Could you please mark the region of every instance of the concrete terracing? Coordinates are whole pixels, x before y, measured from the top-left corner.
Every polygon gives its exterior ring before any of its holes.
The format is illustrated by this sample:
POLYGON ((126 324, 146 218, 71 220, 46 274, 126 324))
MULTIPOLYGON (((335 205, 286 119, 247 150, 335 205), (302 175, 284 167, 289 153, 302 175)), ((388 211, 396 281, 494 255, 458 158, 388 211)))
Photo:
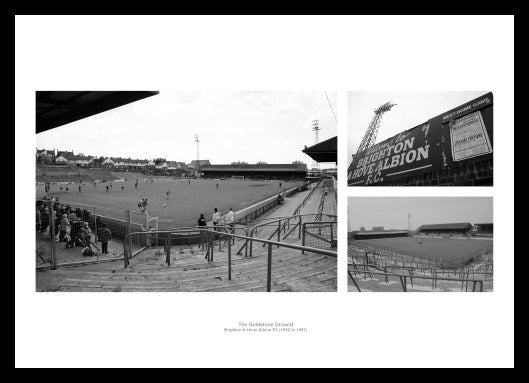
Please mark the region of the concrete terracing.
MULTIPOLYGON (((105 264, 90 265, 72 268, 61 268, 53 271, 37 272, 37 291, 94 291, 109 292, 132 291, 266 291, 267 263, 266 248, 255 246, 252 258, 245 258, 244 254, 238 256, 232 253, 232 281, 228 280, 227 244, 223 244, 220 252, 217 244, 213 262, 207 262, 204 250, 197 248, 172 248, 171 267, 165 265, 165 253, 160 249, 149 249, 136 256, 131 262, 129 268, 125 269, 122 261, 105 264)), ((273 252, 272 279, 272 291, 336 291, 336 258, 309 253, 303 254, 299 251, 274 247, 273 252)), ((234 249, 240 244, 236 242, 234 249)))

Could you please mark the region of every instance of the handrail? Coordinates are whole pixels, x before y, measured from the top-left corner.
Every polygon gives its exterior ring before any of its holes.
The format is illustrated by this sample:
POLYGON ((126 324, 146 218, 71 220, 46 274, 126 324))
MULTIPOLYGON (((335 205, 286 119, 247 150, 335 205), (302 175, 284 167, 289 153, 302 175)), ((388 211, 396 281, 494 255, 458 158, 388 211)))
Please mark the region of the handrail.
MULTIPOLYGON (((277 223, 279 227, 269 236, 268 240, 277 235, 278 241, 280 241, 281 237, 281 230, 285 231, 287 227, 285 223, 282 227, 281 222, 286 220, 289 225, 291 219, 300 219, 294 226, 283 238, 284 239, 288 237, 299 224, 298 239, 301 239, 303 219, 303 217, 312 216, 318 216, 315 214, 306 214, 302 215, 295 215, 287 217, 283 217, 277 218, 268 222, 256 225, 250 230, 249 236, 253 238, 255 232, 258 228, 271 225, 277 223)), ((247 249, 248 241, 247 241, 238 249, 237 254, 241 253, 243 249, 247 249)), ((250 258, 253 253, 253 242, 250 242, 250 258)), ((332 218, 337 218, 336 216, 326 215, 332 218)))
POLYGON ((385 246, 378 246, 356 242, 351 245, 365 252, 369 252, 382 257, 390 257, 390 254, 382 254, 382 252, 393 254, 395 256, 400 256, 402 262, 404 262, 404 257, 412 258, 411 260, 407 260, 415 263, 426 264, 430 266, 434 265, 439 268, 444 269, 460 268, 463 264, 475 259, 479 256, 486 255, 493 251, 492 245, 484 249, 479 249, 470 254, 464 255, 456 258, 452 257, 446 261, 439 259, 432 260, 426 257, 422 254, 418 254, 414 252, 393 249, 385 246), (454 258, 460 261, 453 263, 454 258))
MULTIPOLYGON (((210 242, 216 235, 227 236, 253 242, 254 241, 262 243, 268 246, 267 275, 267 292, 271 292, 272 268, 272 250, 273 246, 288 248, 301 251, 302 253, 307 252, 328 256, 337 257, 337 252, 310 247, 278 242, 274 241, 226 233, 220 233, 209 228, 182 228, 175 231, 163 231, 135 232, 127 234, 124 240, 124 264, 126 269, 129 265, 127 244, 133 235, 157 234, 158 235, 166 235, 166 241, 168 241, 171 235, 186 232, 199 231, 210 234, 210 242)), ((231 280, 231 241, 228 241, 228 279, 231 280)), ((169 246, 168 251, 168 262, 170 265, 170 242, 165 243, 169 246)))
MULTIPOLYGON (((430 280, 434 282, 432 288, 435 288, 437 285, 437 281, 447 281, 467 283, 469 282, 473 283, 472 291, 475 292, 476 290, 476 285, 479 284, 479 292, 483 292, 484 281, 480 280, 470 279, 457 278, 439 277, 431 277, 419 275, 405 275, 383 272, 363 271, 354 269, 353 272, 356 274, 362 274, 379 275, 388 277, 389 276, 397 277, 399 278, 404 292, 407 292, 407 279, 409 278, 413 285, 413 279, 417 279, 430 280)), ((359 287, 356 282, 350 271, 348 269, 348 274, 353 281, 359 291, 360 291, 359 287)))

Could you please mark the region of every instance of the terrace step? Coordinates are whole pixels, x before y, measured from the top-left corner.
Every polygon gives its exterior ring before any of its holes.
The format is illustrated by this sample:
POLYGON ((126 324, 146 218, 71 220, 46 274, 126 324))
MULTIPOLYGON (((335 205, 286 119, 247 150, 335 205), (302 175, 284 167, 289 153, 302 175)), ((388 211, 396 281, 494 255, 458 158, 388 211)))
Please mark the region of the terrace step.
MULTIPOLYGON (((214 253, 215 262, 208 263, 204 258, 204 252, 190 249, 185 250, 183 254, 174 254, 171 267, 164 266, 165 254, 160 254, 158 249, 151 249, 141 253, 132 260, 129 268, 125 269, 122 263, 95 264, 66 269, 52 270, 38 273, 37 284, 37 291, 266 291, 267 260, 266 249, 256 249, 254 257, 232 256, 232 281, 228 280, 227 252, 225 247, 222 251, 214 253)), ((272 291, 336 291, 336 258, 296 251, 284 248, 273 248, 272 291)))

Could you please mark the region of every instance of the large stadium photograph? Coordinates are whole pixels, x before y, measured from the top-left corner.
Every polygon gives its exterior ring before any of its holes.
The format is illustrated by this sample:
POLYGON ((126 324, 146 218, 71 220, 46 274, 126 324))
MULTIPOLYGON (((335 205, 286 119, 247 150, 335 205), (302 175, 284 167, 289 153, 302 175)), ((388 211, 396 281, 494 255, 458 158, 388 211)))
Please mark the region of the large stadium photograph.
POLYGON ((36 99, 36 290, 40 292, 180 292, 246 291, 251 292, 335 292, 337 287, 337 141, 336 92, 231 92, 97 91, 37 91, 36 99))
POLYGON ((354 292, 493 292, 493 230, 492 197, 350 197, 348 209, 348 291, 354 292))
POLYGON ((348 92, 348 186, 493 186, 493 96, 491 92, 472 91, 456 92, 348 92))

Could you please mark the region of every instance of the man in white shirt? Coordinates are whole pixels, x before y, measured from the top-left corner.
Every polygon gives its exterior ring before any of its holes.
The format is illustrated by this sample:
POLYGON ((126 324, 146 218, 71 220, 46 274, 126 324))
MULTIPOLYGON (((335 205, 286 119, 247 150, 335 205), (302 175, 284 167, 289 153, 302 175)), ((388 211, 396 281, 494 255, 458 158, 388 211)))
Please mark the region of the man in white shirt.
POLYGON ((226 223, 229 225, 232 232, 233 233, 234 224, 235 218, 235 214, 232 208, 230 208, 230 210, 227 215, 226 218, 226 223))
POLYGON ((214 208, 214 212, 212 217, 212 221, 214 226, 218 225, 219 221, 221 216, 217 208, 214 208))

